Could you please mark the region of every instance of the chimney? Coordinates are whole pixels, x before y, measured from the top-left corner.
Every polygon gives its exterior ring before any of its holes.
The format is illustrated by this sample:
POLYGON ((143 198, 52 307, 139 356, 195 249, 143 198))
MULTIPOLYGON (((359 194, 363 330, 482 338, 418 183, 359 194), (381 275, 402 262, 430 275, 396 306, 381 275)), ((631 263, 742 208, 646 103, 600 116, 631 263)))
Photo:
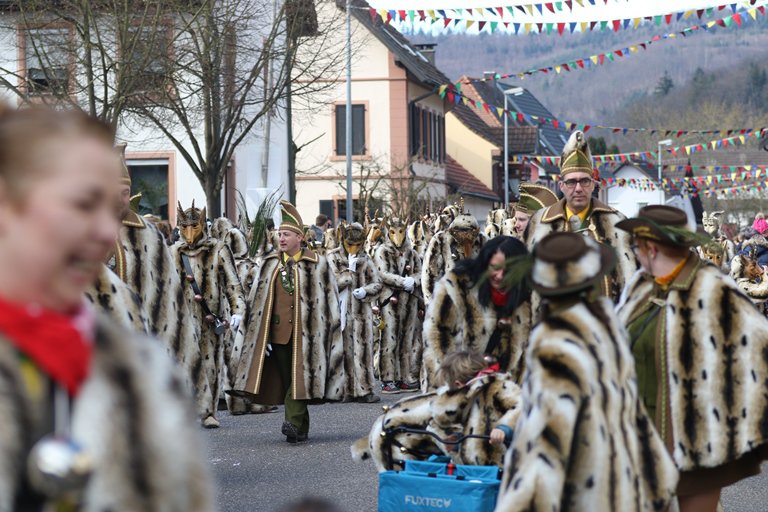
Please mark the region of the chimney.
POLYGON ((437 43, 421 43, 413 45, 432 65, 435 65, 435 55, 436 51, 437 43))

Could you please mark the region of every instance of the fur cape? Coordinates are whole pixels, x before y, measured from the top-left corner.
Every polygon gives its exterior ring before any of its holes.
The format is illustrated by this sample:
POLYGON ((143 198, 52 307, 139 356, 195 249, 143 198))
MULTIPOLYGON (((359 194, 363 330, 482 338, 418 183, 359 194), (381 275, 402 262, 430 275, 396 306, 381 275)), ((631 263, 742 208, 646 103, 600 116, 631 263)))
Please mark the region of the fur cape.
MULTIPOLYGON (((465 259, 458 245, 449 230, 437 232, 431 240, 424 256, 421 286, 425 303, 428 305, 432 299, 436 284, 439 279, 454 268, 457 261, 465 259)), ((476 258, 485 240, 485 236, 479 232, 473 243, 471 257, 476 258)))
POLYGON ((376 300, 382 286, 376 267, 365 251, 360 251, 357 256, 356 272, 348 271, 348 254, 343 245, 327 254, 327 260, 336 277, 340 300, 340 307, 345 308, 341 313, 342 319, 342 332, 344 352, 344 369, 346 376, 344 398, 354 398, 373 394, 375 388, 373 342, 375 326, 373 321, 372 302, 376 300), (351 291, 361 287, 367 295, 361 300, 354 298, 351 291))
POLYGON ((425 220, 419 220, 408 225, 407 232, 407 236, 419 258, 423 260, 428 246, 433 236, 432 226, 425 220))
POLYGON ((353 459, 358 460, 372 459, 379 472, 387 470, 389 462, 420 459, 429 454, 441 454, 450 455, 456 463, 475 465, 503 465, 504 445, 492 446, 486 439, 469 439, 457 447, 457 451, 452 451, 429 435, 399 433, 391 438, 395 442, 389 442, 382 434, 383 430, 406 427, 430 431, 444 439, 453 433, 488 435, 492 429, 501 424, 514 428, 520 411, 520 389, 508 374, 492 374, 475 379, 462 388, 450 389, 446 386, 434 392, 402 399, 391 407, 385 407, 385 413, 377 418, 368 436, 360 439, 351 448, 353 459), (399 445, 405 447, 404 452, 399 445))
POLYGON ((131 289, 114 273, 104 264, 97 279, 85 292, 86 299, 94 305, 97 310, 110 319, 128 329, 133 329, 139 333, 146 334, 150 332, 150 328, 148 318, 138 294, 131 289))
MULTIPOLYGON (((344 350, 340 326, 339 300, 336 279, 326 259, 306 249, 301 259, 295 266, 296 305, 300 319, 300 358, 293 373, 301 378, 301 386, 294 386, 294 399, 341 400, 345 389, 344 350)), ((251 402, 263 404, 281 403, 286 390, 279 397, 279 377, 276 373, 267 375, 268 364, 265 366, 268 322, 271 317, 274 289, 280 268, 280 253, 274 252, 264 257, 248 298, 248 312, 244 320, 245 330, 240 329, 233 351, 230 371, 233 376, 233 392, 251 402), (248 385, 249 379, 254 383, 252 387, 248 385)))
POLYGON ((581 302, 547 316, 533 330, 526 358, 526 369, 521 400, 524 405, 516 427, 513 441, 505 458, 505 467, 496 512, 569 510, 580 511, 664 511, 673 497, 678 477, 676 468, 638 397, 635 371, 626 333, 613 312, 613 306, 608 298, 599 298, 589 306, 581 302))
MULTIPOLYGON (((603 285, 603 293, 617 302, 622 290, 627 282, 638 269, 638 265, 634 254, 630 247, 630 237, 628 233, 622 230, 615 228, 615 224, 626 218, 619 211, 593 198, 589 226, 585 233, 592 238, 613 248, 616 252, 616 266, 603 285)), ((565 198, 553 205, 538 211, 530 220, 527 229, 528 235, 526 241, 529 251, 543 238, 550 233, 557 232, 570 231, 570 227, 566 218, 565 209, 565 198)), ((536 311, 538 304, 537 298, 534 305, 536 311)))
POLYGON ((149 317, 150 332, 165 344, 169 352, 184 369, 190 386, 194 390, 198 412, 203 418, 213 413, 206 397, 210 385, 203 369, 200 348, 200 326, 184 298, 184 291, 179 270, 162 234, 153 224, 133 213, 123 222, 116 248, 114 271, 128 286, 138 294, 149 317))
POLYGON ((521 379, 525 352, 532 322, 530 302, 526 301, 519 305, 505 324, 500 324, 495 309, 491 303, 488 307, 481 306, 478 295, 479 287, 471 287, 467 277, 450 271, 437 284, 432 302, 428 305, 423 328, 423 340, 424 346, 422 376, 422 391, 435 388, 435 374, 446 355, 455 351, 466 350, 484 353, 495 330, 498 326, 501 335, 496 349, 491 355, 495 356, 501 365, 501 370, 510 373, 518 383, 521 379))
MULTIPOLYGON (((228 246, 222 241, 210 238, 204 238, 191 248, 184 242, 177 242, 171 249, 175 263, 181 272, 185 272, 180 255, 185 254, 189 257, 195 279, 212 313, 227 321, 236 314, 244 318, 246 313, 245 297, 239 279, 233 255, 228 246)), ((232 353, 225 348, 229 333, 215 334, 214 325, 204 320, 205 314, 201 306, 195 299, 195 294, 191 284, 184 281, 184 296, 187 305, 201 329, 200 346, 204 371, 207 375, 210 392, 206 395, 213 412, 217 410, 221 387, 220 377, 229 362, 224 358, 232 353)))
MULTIPOLYGON (((666 370, 665 381, 668 388, 671 432, 674 460, 682 471, 705 467, 715 467, 734 460, 766 443, 768 439, 768 394, 765 389, 768 378, 768 321, 736 286, 732 279, 713 266, 703 262, 693 253, 690 260, 670 287, 663 312, 663 342, 660 348, 666 356, 661 364, 666 370)), ((618 311, 622 321, 626 324, 644 309, 654 291, 654 283, 644 272, 638 272, 625 289, 618 311)))
MULTIPOLYGON (((80 443, 93 460, 94 471, 84 491, 82 511, 93 512, 111 510, 160 511, 177 512, 214 510, 212 487, 199 433, 193 425, 193 414, 183 381, 171 359, 155 341, 126 330, 105 318, 100 318, 97 323, 90 373, 73 404, 72 438, 80 443)), ((22 477, 26 472, 26 459, 33 443, 48 430, 40 418, 40 412, 29 397, 19 365, 17 350, 6 341, 0 338, 0 409, 5 419, 0 437, 0 511, 10 511, 22 477)))
POLYGON ((394 382, 401 381, 409 383, 417 382, 419 378, 422 350, 421 336, 422 324, 418 311, 423 308, 419 292, 418 284, 421 273, 421 260, 406 238, 401 248, 397 248, 389 239, 377 248, 374 258, 383 286, 380 296, 380 311, 383 321, 383 329, 381 335, 379 359, 379 375, 382 382, 394 382), (405 277, 412 277, 415 281, 414 290, 411 294, 403 289, 405 277), (392 298, 396 299, 396 303, 390 302, 392 298))

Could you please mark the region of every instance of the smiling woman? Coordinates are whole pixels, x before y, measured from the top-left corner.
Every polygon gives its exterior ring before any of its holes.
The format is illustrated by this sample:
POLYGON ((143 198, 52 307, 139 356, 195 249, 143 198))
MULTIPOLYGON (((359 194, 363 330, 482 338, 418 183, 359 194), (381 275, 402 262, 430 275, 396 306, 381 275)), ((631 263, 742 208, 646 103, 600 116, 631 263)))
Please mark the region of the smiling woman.
POLYGON ((121 166, 113 146, 113 129, 79 112, 58 112, 41 108, 13 110, 0 105, 0 413, 6 419, 0 433, 0 510, 202 510, 211 510, 208 480, 200 452, 191 447, 199 446, 182 384, 173 365, 157 343, 108 323, 84 303, 83 292, 98 276, 118 233, 118 186, 121 166), (163 415, 138 413, 163 409, 163 415))

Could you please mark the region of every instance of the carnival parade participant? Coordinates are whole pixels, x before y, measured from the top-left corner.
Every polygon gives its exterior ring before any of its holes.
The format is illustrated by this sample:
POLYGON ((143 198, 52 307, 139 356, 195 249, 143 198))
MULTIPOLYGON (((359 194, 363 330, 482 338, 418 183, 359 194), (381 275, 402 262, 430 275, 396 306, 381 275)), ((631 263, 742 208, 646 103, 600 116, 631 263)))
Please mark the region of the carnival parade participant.
POLYGON ((238 277, 236 265, 231 251, 225 242, 210 238, 206 221, 206 208, 201 209, 195 208, 193 200, 192 207, 185 210, 178 204, 177 221, 183 239, 170 248, 178 269, 185 277, 184 297, 189 308, 194 312, 201 330, 200 347, 203 368, 206 373, 209 384, 209 407, 213 412, 203 419, 203 426, 207 428, 219 428, 219 423, 215 416, 221 391, 221 375, 230 362, 224 358, 229 353, 225 349, 227 328, 237 333, 246 308, 243 290, 238 277))
POLYGON ((148 315, 144 308, 140 297, 104 264, 95 281, 89 285, 84 294, 85 298, 93 304, 97 311, 129 329, 133 329, 140 333, 147 334, 151 332, 148 315))
POLYGON ((138 215, 131 207, 131 190, 132 182, 129 170, 125 163, 125 145, 119 145, 122 168, 120 183, 121 221, 119 236, 116 240, 108 265, 140 298, 144 309, 148 314, 150 333, 163 341, 168 351, 185 371, 187 384, 194 392, 198 414, 203 422, 216 411, 211 408, 209 378, 202 369, 200 345, 200 326, 184 298, 183 283, 165 238, 155 225, 138 215))
POLYGON ((374 258, 383 286, 379 307, 383 325, 379 355, 379 372, 383 393, 393 393, 418 390, 422 351, 421 333, 422 329, 421 311, 423 307, 416 283, 421 274, 421 260, 406 236, 407 222, 395 217, 386 222, 387 238, 376 250, 374 258))
MULTIPOLYGON (((592 157, 583 132, 575 131, 571 135, 563 151, 560 162, 560 173, 559 188, 565 197, 552 205, 539 211, 530 219, 526 242, 530 250, 547 235, 554 232, 579 232, 597 241, 611 246, 617 253, 617 264, 612 272, 605 277, 601 286, 604 294, 617 301, 625 284, 637 269, 637 262, 633 253, 629 246, 629 238, 625 232, 616 228, 616 223, 625 218, 620 212, 591 196, 594 188, 592 157)), ((534 309, 537 309, 538 300, 534 293, 534 309)))
POLYGON ((672 499, 677 481, 677 471, 641 402, 625 329, 620 324, 609 299, 600 296, 599 288, 603 278, 615 263, 615 253, 608 246, 574 233, 556 233, 543 238, 534 249, 531 280, 535 289, 546 301, 542 306, 542 318, 532 332, 526 356, 526 366, 521 401, 523 406, 507 456, 496 512, 569 510, 584 511, 634 511, 665 510, 672 499))
POLYGON ((527 229, 531 216, 541 209, 555 204, 558 200, 556 194, 545 186, 532 183, 525 182, 520 184, 519 193, 519 202, 515 205, 514 220, 514 236, 519 239, 525 241, 527 237, 528 233, 527 229))
POLYGON ((192 426, 193 413, 180 375, 161 345, 96 314, 83 299, 84 289, 97 278, 119 232, 117 200, 120 162, 113 150, 113 129, 77 111, 56 111, 33 107, 15 111, 0 109, 0 354, 0 406, 5 420, 0 433, 0 511, 80 510, 197 511, 213 510, 211 489, 198 434, 192 426))
POLYGON ((453 220, 447 230, 438 232, 433 237, 429 244, 424 257, 421 283, 423 296, 426 304, 430 303, 437 281, 451 270, 460 260, 469 259, 476 257, 485 241, 485 236, 481 233, 476 218, 470 214, 463 212, 463 202, 462 200, 461 211, 453 220))
POLYGON ((428 212, 422 219, 412 222, 407 229, 407 236, 412 246, 422 261, 423 259, 434 232, 431 223, 431 217, 428 212))
POLYGON ((681 210, 660 204, 641 208, 637 217, 623 221, 617 226, 631 234, 642 269, 627 285, 618 308, 620 318, 628 328, 637 369, 640 395, 681 472, 678 493, 681 512, 716 511, 721 488, 760 471, 760 461, 765 458, 768 438, 768 394, 765 389, 768 378, 768 322, 729 277, 713 266, 702 262, 692 247, 700 243, 698 236, 686 229, 686 214, 681 210))
POLYGON ((435 373, 448 353, 461 350, 480 352, 494 357, 499 363, 502 371, 511 373, 515 380, 519 381, 523 367, 523 357, 531 326, 530 292, 523 283, 509 288, 504 285, 505 261, 509 258, 521 257, 527 254, 526 246, 520 241, 511 237, 499 236, 486 243, 475 259, 463 260, 437 283, 434 296, 426 312, 423 331, 424 348, 422 374, 422 391, 435 388, 435 373))
POLYGON ((488 362, 481 354, 464 351, 450 353, 440 366, 437 377, 440 385, 437 391, 403 399, 390 407, 384 407, 384 414, 377 418, 368 436, 360 439, 351 446, 353 459, 360 460, 371 458, 379 472, 391 469, 392 462, 424 457, 425 452, 450 455, 457 464, 502 466, 506 439, 510 438, 521 409, 519 387, 507 372, 499 372, 498 364, 488 362), (460 435, 490 435, 490 440, 479 438, 466 439, 461 444, 441 443, 429 434, 408 433, 397 435, 396 430, 402 427, 429 431, 442 439, 456 441, 460 435))
POLYGON ((335 275, 339 293, 340 320, 344 350, 344 370, 346 377, 344 400, 368 403, 378 402, 380 398, 375 392, 374 362, 373 343, 375 326, 373 320, 372 304, 381 290, 382 286, 376 266, 363 248, 366 238, 366 232, 360 223, 339 226, 342 243, 340 247, 327 254, 328 263, 335 275))
POLYGON ((236 343, 232 361, 236 379, 230 392, 243 410, 251 403, 271 405, 285 404, 285 420, 281 430, 289 443, 307 442, 310 425, 308 400, 342 400, 345 388, 344 349, 340 326, 340 317, 337 282, 326 258, 306 249, 302 250, 303 224, 299 213, 291 203, 281 200, 282 222, 279 227, 279 251, 266 254, 248 298, 248 315, 245 320, 244 342, 236 343))

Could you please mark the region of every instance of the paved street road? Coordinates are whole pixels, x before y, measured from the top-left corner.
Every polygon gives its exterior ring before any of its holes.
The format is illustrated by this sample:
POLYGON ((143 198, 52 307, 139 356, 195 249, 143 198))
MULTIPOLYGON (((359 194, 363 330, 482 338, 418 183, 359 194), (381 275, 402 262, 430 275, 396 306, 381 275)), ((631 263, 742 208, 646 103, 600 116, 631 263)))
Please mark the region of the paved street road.
MULTIPOLYGON (((220 413, 221 429, 205 432, 211 464, 218 486, 218 507, 223 512, 277 512, 282 505, 306 495, 326 497, 336 503, 344 512, 367 512, 376 510, 377 475, 370 460, 358 464, 351 459, 349 447, 353 441, 367 434, 374 420, 381 412, 381 404, 337 404, 310 407, 311 423, 310 443, 303 445, 288 445, 279 431, 283 419, 282 410, 272 414, 231 417, 225 411, 220 413)), ((722 501, 726 512, 768 512, 768 465, 764 465, 762 474, 724 490, 722 501)), ((392 403, 403 395, 384 397, 384 403, 392 403)))

